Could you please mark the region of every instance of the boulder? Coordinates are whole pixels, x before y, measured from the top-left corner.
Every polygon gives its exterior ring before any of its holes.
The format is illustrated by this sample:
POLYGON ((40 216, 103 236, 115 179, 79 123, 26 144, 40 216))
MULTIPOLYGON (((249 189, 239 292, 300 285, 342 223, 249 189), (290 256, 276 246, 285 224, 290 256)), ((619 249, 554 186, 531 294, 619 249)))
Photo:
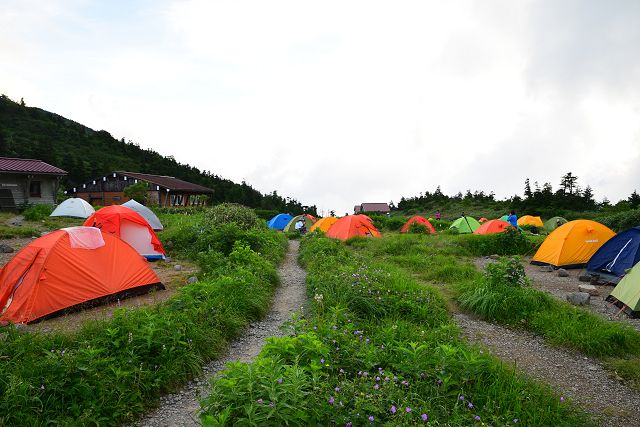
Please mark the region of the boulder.
POLYGON ((578 280, 582 282, 591 282, 592 276, 593 275, 587 274, 581 274, 580 276, 579 274, 578 280))
POLYGON ((192 283, 194 283, 198 281, 198 278, 196 276, 192 276, 187 279, 187 282, 191 284, 192 283))
POLYGON ((553 267, 549 265, 545 265, 540 267, 540 271, 547 272, 552 272, 554 271, 553 267))
POLYGON ((569 274, 566 269, 560 268, 557 272, 558 277, 569 277, 569 274))
POLYGON ((590 284, 580 284, 578 287, 579 292, 587 293, 590 295, 594 296, 598 296, 600 294, 599 293, 598 289, 594 286, 590 284))
POLYGON ((177 271, 182 271, 182 266, 178 264, 177 263, 174 267, 174 270, 177 271))
POLYGON ((4 244, 0 244, 0 253, 13 253, 14 251, 14 250, 11 246, 4 244))
POLYGON ((590 296, 588 293, 584 292, 577 292, 575 293, 571 293, 567 294, 566 298, 569 303, 576 305, 585 305, 590 304, 590 296))

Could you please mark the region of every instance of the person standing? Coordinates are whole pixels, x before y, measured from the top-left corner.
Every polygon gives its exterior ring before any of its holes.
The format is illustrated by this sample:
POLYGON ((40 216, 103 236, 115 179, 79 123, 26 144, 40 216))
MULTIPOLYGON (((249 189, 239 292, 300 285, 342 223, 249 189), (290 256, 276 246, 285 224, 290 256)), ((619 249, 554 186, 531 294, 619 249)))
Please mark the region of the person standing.
POLYGON ((437 220, 441 220, 441 214, 439 210, 437 211, 436 211, 435 215, 435 219, 437 220))

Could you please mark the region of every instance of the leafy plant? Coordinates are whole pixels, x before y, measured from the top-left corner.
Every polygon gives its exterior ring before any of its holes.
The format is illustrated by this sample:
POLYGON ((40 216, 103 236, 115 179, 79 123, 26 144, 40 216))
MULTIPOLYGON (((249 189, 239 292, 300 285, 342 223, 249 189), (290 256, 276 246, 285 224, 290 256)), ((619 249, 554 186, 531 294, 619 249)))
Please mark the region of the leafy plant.
POLYGON ((51 214, 53 210, 53 206, 46 204, 36 204, 38 205, 33 205, 24 210, 22 214, 26 220, 31 221, 39 221, 46 218, 51 214))

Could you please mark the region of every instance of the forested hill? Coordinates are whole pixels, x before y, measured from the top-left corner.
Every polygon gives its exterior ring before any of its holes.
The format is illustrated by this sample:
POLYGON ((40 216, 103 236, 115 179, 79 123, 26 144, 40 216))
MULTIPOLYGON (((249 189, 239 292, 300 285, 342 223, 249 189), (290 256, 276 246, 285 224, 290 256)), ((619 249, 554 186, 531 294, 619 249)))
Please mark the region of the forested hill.
POLYGON ((17 103, 2 94, 0 98, 0 156, 39 159, 66 170, 68 175, 64 184, 69 186, 82 183, 117 170, 172 176, 214 189, 213 202, 234 202, 257 208, 297 214, 304 210, 316 215, 316 206, 307 207, 295 200, 281 197, 275 192, 264 195, 244 182, 239 184, 223 178, 209 171, 202 171, 195 167, 179 163, 172 156, 166 157, 150 149, 143 149, 131 141, 117 140, 104 130, 96 131, 51 112, 17 103))

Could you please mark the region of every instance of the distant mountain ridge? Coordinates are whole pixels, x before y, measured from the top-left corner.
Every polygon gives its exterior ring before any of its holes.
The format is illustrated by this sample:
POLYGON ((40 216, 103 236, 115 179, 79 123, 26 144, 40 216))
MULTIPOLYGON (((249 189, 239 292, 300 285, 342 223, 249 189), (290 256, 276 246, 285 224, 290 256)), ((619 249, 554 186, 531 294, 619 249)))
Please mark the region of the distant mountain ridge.
POLYGON ((195 167, 177 162, 172 156, 163 156, 151 149, 143 149, 133 142, 115 139, 105 130, 96 131, 57 114, 38 108, 25 106, 23 102, 16 103, 4 95, 0 95, 0 156, 39 159, 68 171, 64 185, 69 186, 80 184, 117 170, 125 170, 136 172, 171 176, 214 189, 213 203, 230 202, 240 203, 253 208, 298 214, 304 211, 316 214, 316 206, 304 206, 295 199, 284 198, 275 191, 270 194, 263 194, 244 182, 239 184, 208 171, 202 171, 195 167))

